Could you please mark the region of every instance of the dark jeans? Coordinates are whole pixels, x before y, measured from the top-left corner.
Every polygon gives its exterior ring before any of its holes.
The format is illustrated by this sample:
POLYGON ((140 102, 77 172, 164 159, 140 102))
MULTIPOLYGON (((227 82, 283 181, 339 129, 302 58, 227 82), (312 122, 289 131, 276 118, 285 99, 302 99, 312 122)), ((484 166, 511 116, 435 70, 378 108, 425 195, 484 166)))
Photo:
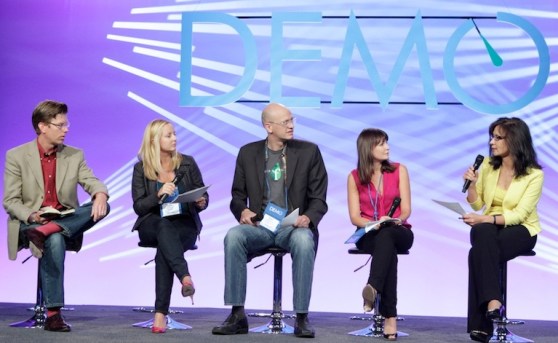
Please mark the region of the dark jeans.
POLYGON ((368 279, 368 283, 381 294, 381 299, 380 312, 384 317, 388 318, 397 316, 397 270, 398 260, 397 253, 409 250, 413 244, 414 238, 412 230, 400 225, 390 225, 377 230, 373 230, 365 234, 356 244, 359 249, 367 252, 373 255, 368 279))
POLYGON ((471 246, 468 259, 469 267, 468 312, 467 332, 478 330, 491 333, 493 329, 492 321, 486 318, 487 305, 489 301, 494 300, 502 301, 499 279, 499 268, 501 264, 533 249, 537 240, 537 236, 531 236, 528 230, 523 225, 518 225, 506 227, 494 225, 489 223, 483 223, 472 226, 470 234, 471 246))
MULTIPOLYGON (((54 308, 64 306, 64 267, 66 247, 68 240, 73 239, 92 227, 96 224, 91 217, 92 203, 90 202, 77 208, 74 214, 59 219, 51 220, 62 228, 61 232, 49 235, 46 240, 43 253, 43 257, 39 260, 43 297, 46 308, 54 308)), ((26 225, 22 223, 20 227, 20 232, 27 230, 27 229, 40 226, 39 224, 26 225)), ((107 216, 110 208, 107 203, 107 216)))
POLYGON ((157 247, 155 259, 155 291, 156 295, 155 304, 155 311, 166 315, 169 309, 174 275, 181 281, 184 277, 189 275, 188 265, 184 257, 184 252, 192 248, 195 244, 198 233, 196 227, 195 223, 191 217, 187 216, 178 216, 161 218, 159 215, 150 215, 141 224, 138 228, 139 237, 141 242, 145 244, 152 245, 157 247))

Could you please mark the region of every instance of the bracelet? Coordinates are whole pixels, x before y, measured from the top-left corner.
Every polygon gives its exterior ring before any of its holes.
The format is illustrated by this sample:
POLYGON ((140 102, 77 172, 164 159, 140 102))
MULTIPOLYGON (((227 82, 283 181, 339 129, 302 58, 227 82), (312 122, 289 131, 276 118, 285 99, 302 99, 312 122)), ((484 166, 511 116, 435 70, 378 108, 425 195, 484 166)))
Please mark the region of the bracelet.
POLYGON ((496 225, 496 215, 493 215, 493 225, 496 225))

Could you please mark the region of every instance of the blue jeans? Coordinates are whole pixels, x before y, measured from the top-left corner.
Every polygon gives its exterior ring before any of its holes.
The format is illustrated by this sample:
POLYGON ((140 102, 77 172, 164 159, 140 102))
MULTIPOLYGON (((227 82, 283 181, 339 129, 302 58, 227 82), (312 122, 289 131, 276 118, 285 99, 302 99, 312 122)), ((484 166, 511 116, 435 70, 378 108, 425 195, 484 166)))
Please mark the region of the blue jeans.
MULTIPOLYGON (((54 308, 64 306, 64 267, 66 246, 67 240, 74 238, 78 236, 95 225, 98 222, 94 222, 91 216, 92 201, 77 208, 74 214, 51 221, 61 226, 62 231, 48 236, 45 242, 43 256, 39 261, 39 271, 41 276, 42 290, 44 303, 46 308, 54 308)), ((40 226, 39 224, 26 225, 22 223, 20 226, 20 233, 28 229, 40 226)), ((110 206, 107 206, 107 215, 110 210, 110 206)))
POLYGON ((308 313, 313 277, 313 272, 315 256, 315 245, 312 231, 308 228, 298 228, 290 227, 282 228, 275 234, 260 226, 255 227, 250 225, 242 224, 234 227, 229 230, 224 240, 225 252, 225 305, 244 306, 246 297, 247 271, 246 267, 248 255, 253 254, 261 250, 274 246, 289 250, 292 260, 293 300, 293 308, 296 313, 308 313))

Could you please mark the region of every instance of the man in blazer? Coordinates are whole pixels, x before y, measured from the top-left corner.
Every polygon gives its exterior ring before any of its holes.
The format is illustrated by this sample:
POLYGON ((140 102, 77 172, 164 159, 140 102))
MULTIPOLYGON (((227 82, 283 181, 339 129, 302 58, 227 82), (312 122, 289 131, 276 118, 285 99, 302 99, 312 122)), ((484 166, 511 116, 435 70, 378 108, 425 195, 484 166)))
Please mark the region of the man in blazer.
POLYGON ((70 328, 61 315, 60 308, 64 306, 64 264, 66 244, 72 245, 74 250, 80 250, 84 232, 109 213, 107 186, 97 179, 86 163, 82 151, 63 144, 70 125, 67 117, 68 107, 60 102, 45 100, 36 107, 32 115, 32 124, 38 136, 35 140, 11 149, 6 154, 6 161, 4 175, 4 190, 3 205, 8 214, 8 252, 10 260, 15 260, 20 249, 29 247, 35 257, 40 258, 39 265, 44 302, 47 309, 47 317, 44 330, 67 332, 70 328), (58 210, 75 209, 74 213, 53 218, 44 216, 44 207, 52 207, 58 210), (78 183, 92 197, 92 201, 81 206, 78 202, 77 187, 78 183))
POLYGON ((294 119, 289 109, 279 104, 271 103, 262 111, 262 123, 267 133, 267 139, 247 144, 240 149, 237 159, 232 189, 231 211, 240 224, 229 230, 224 240, 225 250, 225 305, 232 305, 232 311, 228 318, 219 326, 213 329, 213 334, 226 335, 248 333, 248 324, 244 309, 246 294, 246 264, 249 257, 268 247, 276 246, 289 250, 293 263, 293 282, 294 286, 293 303, 296 316, 294 335, 298 337, 314 337, 315 333, 307 318, 310 299, 318 234, 317 225, 327 211, 326 196, 328 179, 324 163, 318 146, 309 142, 293 139, 294 129, 294 119), (299 214, 293 225, 282 226, 278 224, 285 215, 297 209, 299 214), (272 219, 276 213, 282 213, 281 217, 272 219))

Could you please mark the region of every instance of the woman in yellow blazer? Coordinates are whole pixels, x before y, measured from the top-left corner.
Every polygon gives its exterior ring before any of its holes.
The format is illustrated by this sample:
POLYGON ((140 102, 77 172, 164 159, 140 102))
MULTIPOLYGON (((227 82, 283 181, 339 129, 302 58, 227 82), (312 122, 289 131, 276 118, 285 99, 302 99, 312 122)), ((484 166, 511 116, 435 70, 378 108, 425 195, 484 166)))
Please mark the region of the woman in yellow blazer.
POLYGON ((544 176, 537 159, 529 129, 525 122, 518 118, 499 118, 489 126, 490 143, 490 158, 485 159, 477 173, 471 167, 464 173, 464 179, 471 181, 467 194, 467 200, 475 211, 483 209, 482 214, 472 213, 463 216, 464 222, 472 226, 470 235, 471 247, 469 254, 468 331, 472 340, 483 342, 489 342, 493 329, 493 320, 501 317, 502 303, 498 277, 499 264, 512 259, 534 248, 538 234, 541 230, 538 215, 536 209, 541 195, 544 176))

